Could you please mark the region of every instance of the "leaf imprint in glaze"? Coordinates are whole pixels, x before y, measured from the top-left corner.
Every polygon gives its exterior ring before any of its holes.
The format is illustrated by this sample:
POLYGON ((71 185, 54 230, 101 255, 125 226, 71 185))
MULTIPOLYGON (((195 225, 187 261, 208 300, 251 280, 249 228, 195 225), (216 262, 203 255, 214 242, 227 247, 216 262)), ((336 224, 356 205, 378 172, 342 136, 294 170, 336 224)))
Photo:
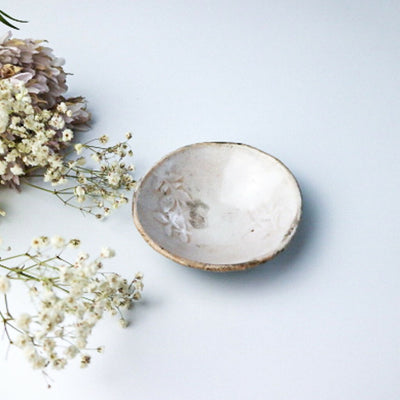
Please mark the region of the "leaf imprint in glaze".
POLYGON ((175 169, 170 169, 161 176, 157 176, 157 183, 155 189, 158 200, 158 209, 153 213, 154 219, 163 225, 166 234, 171 237, 178 237, 182 242, 186 243, 190 242, 190 238, 192 233, 192 228, 197 229, 204 229, 207 225, 207 214, 209 207, 199 200, 193 200, 184 186, 183 177, 176 172, 175 169))

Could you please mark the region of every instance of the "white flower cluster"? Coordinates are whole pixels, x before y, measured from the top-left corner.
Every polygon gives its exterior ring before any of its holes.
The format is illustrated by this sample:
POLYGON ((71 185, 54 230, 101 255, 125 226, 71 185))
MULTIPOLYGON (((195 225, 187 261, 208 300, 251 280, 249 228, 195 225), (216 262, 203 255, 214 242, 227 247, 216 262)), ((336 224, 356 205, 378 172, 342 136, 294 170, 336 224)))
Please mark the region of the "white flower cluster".
POLYGON ((134 165, 126 161, 127 157, 132 157, 133 153, 128 143, 132 137, 131 133, 127 133, 125 141, 105 148, 109 138, 105 135, 87 143, 77 143, 74 147, 76 157, 70 160, 66 158, 62 166, 49 167, 44 175, 44 182, 50 182, 52 186, 60 186, 65 187, 68 181, 68 188, 54 190, 55 195, 68 197, 68 204, 101 218, 110 214, 111 210, 129 202, 125 194, 133 189, 137 183, 132 176, 134 165), (74 180, 77 184, 71 187, 70 180, 74 180), (88 205, 83 204, 87 199, 91 199, 88 205))
MULTIPOLYGON (((63 98, 66 89, 66 74, 62 68, 63 60, 55 57, 51 49, 43 45, 43 41, 28 39, 12 39, 10 33, 0 39, 0 185, 18 189, 22 183, 52 193, 66 204, 101 218, 108 215, 110 211, 127 202, 126 192, 131 190, 136 184, 132 177, 133 167, 125 158, 131 156, 132 152, 127 142, 131 138, 131 134, 127 134, 127 140, 112 146, 105 146, 108 140, 106 134, 97 140, 84 143, 78 143, 69 152, 68 148, 74 138, 74 131, 86 128, 91 115, 86 111, 86 103, 83 97, 63 98), (29 179, 34 177, 41 178, 45 182, 57 187, 56 191, 46 188, 29 179), (94 160, 96 165, 89 165, 88 160, 94 160)), ((0 216, 5 213, 0 208, 0 216)))
POLYGON ((25 85, 19 81, 14 82, 9 79, 2 79, 0 83, 0 185, 20 186, 20 176, 26 174, 29 169, 39 167, 58 166, 62 165, 62 155, 58 152, 72 140, 73 134, 68 121, 72 116, 72 111, 66 103, 60 103, 56 110, 43 110, 33 107, 31 98, 25 85))
POLYGON ((125 141, 112 146, 106 147, 108 140, 106 135, 86 143, 77 143, 73 151, 66 155, 62 150, 70 145, 74 136, 70 123, 73 116, 73 104, 62 102, 53 111, 39 109, 33 106, 28 91, 23 82, 4 79, 0 81, 0 185, 18 187, 22 183, 53 193, 66 204, 95 215, 99 218, 106 216, 114 209, 129 201, 124 194, 134 188, 135 182, 132 176, 134 166, 124 160, 133 155, 128 143, 132 136, 129 132, 125 141), (33 175, 41 178, 53 186, 59 186, 57 190, 47 189, 23 179, 33 175), (95 166, 88 166, 88 161, 95 161, 95 166))
MULTIPOLYGON (((18 255, 0 259, 0 268, 6 272, 0 276, 0 293, 4 295, 6 307, 0 314, 9 341, 21 349, 33 368, 44 370, 49 367, 56 369, 63 369, 69 360, 80 355, 81 367, 85 367, 90 363, 91 357, 88 352, 88 338, 97 323, 107 311, 119 316, 121 326, 127 326, 127 322, 122 313, 122 309, 128 309, 133 302, 140 299, 143 287, 142 274, 138 273, 130 283, 116 273, 103 273, 103 260, 114 255, 112 249, 104 248, 98 258, 91 260, 88 254, 81 252, 72 263, 63 258, 62 253, 69 247, 77 248, 81 242, 77 239, 67 241, 58 236, 50 238, 42 236, 34 239, 28 252, 18 255), (15 317, 8 306, 7 298, 13 280, 25 282, 33 303, 38 311, 34 314, 23 313, 15 317), (19 265, 10 266, 16 259, 19 265)), ((99 352, 103 352, 103 346, 95 348, 99 352)))

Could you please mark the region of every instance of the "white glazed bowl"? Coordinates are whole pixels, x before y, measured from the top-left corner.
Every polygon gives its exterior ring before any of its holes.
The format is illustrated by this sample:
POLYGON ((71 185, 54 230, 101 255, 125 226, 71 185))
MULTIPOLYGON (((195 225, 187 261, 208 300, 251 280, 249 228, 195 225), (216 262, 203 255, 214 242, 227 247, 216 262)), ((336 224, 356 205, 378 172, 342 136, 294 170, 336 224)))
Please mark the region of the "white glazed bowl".
POLYGON ((155 250, 175 261, 187 266, 215 271, 242 270, 267 261, 284 249, 294 234, 301 217, 302 201, 300 189, 294 177, 285 165, 275 158, 257 149, 247 145, 232 143, 211 142, 194 144, 179 149, 166 156, 153 167, 139 183, 133 199, 133 214, 135 224, 142 236, 155 250))

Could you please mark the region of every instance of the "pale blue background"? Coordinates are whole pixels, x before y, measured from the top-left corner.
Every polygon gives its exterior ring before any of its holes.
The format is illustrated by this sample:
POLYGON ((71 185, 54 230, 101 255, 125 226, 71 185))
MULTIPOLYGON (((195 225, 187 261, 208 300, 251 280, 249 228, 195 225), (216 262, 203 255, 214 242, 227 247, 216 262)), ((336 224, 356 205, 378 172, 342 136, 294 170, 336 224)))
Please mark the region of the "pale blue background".
POLYGON ((400 3, 396 1, 261 1, 215 0, 57 1, 7 0, 0 7, 15 16, 31 20, 16 36, 48 39, 56 54, 65 57, 71 95, 87 96, 95 123, 89 137, 107 133, 118 141, 128 129, 133 131, 138 179, 162 156, 182 145, 203 141, 236 141, 251 144, 280 158, 296 175, 304 193, 304 218, 297 234, 287 251, 271 262, 247 272, 218 275, 177 266, 149 248, 134 229, 128 206, 103 224, 62 206, 57 200, 26 189, 21 195, 0 190, 1 201, 10 213, 0 227, 4 240, 22 250, 32 237, 43 233, 82 237, 85 248, 94 253, 105 243, 116 249, 118 257, 107 267, 127 275, 141 269, 145 275, 145 301, 135 310, 133 326, 123 332, 109 319, 94 333, 94 344, 106 344, 106 354, 96 357, 90 368, 82 372, 76 364, 60 374, 54 372, 55 387, 48 392, 40 375, 31 371, 15 349, 10 351, 6 360, 6 339, 0 342, 0 382, 2 399, 109 399, 338 400, 396 400, 400 399, 399 232, 400 169, 399 164, 400 56, 400 3))

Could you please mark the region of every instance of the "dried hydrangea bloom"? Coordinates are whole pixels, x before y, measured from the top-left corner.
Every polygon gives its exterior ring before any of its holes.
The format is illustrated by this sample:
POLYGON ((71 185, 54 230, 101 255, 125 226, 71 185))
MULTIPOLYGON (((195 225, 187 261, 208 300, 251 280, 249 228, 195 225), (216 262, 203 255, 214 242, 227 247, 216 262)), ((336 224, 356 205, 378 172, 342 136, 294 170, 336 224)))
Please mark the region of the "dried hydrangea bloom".
MULTIPOLYGON (((133 136, 129 133, 125 141, 111 146, 103 147, 109 140, 105 134, 98 140, 90 140, 85 143, 77 143, 72 151, 65 151, 71 144, 74 138, 74 132, 86 129, 90 116, 83 97, 64 98, 66 90, 66 74, 62 68, 63 60, 56 58, 51 49, 43 45, 44 41, 12 39, 10 33, 0 40, 0 185, 19 189, 22 183, 53 194, 65 204, 101 218, 128 201, 124 193, 133 189, 135 182, 132 177, 133 165, 126 163, 126 158, 133 154, 127 142, 133 136), (53 190, 28 181, 29 177, 42 177, 44 182, 58 187, 53 190), (87 158, 80 153, 86 152, 87 158)), ((0 208, 0 216, 5 213, 0 208)))
POLYGON ((82 97, 66 99, 63 96, 67 90, 66 79, 66 74, 62 67, 64 60, 60 58, 55 57, 51 48, 44 46, 44 41, 40 40, 12 38, 10 32, 0 39, 0 79, 10 79, 13 81, 20 81, 24 83, 32 99, 33 106, 43 109, 50 109, 55 107, 61 102, 67 102, 73 111, 69 123, 78 126, 84 126, 90 119, 90 115, 86 109, 86 103, 82 97))
POLYGON ((57 99, 65 93, 67 89, 66 80, 66 75, 62 67, 64 60, 53 55, 52 49, 43 45, 44 41, 28 39, 17 39, 11 37, 11 32, 8 32, 0 41, 0 74, 2 78, 9 78, 12 76, 16 79, 22 79, 27 85, 28 91, 32 95, 34 102, 43 108, 48 108, 53 106, 57 103, 57 99))

